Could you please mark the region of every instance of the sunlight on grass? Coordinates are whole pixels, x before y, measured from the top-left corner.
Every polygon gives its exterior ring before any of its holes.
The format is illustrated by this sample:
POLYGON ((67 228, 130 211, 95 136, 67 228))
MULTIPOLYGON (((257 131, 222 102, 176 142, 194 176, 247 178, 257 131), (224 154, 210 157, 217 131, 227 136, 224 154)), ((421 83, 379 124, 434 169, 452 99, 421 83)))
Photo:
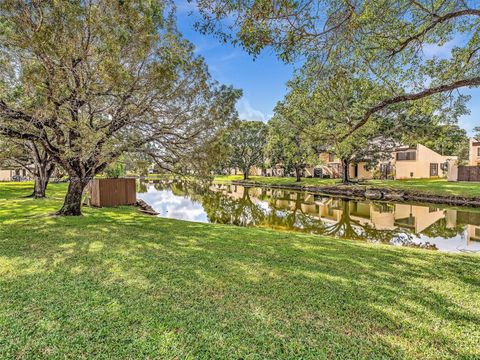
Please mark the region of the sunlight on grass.
POLYGON ((348 358, 431 359, 480 357, 480 271, 478 255, 450 254, 361 243, 324 237, 269 230, 194 223, 144 216, 132 208, 85 209, 85 215, 77 218, 48 217, 48 213, 60 206, 64 184, 50 186, 47 200, 19 199, 29 189, 23 185, 0 184, 1 194, 8 193, 10 200, 1 202, 0 226, 0 358, 59 358, 66 354, 73 358, 95 358, 100 354, 106 358, 348 358))
POLYGON ((368 185, 379 187, 383 187, 396 189, 416 191, 434 194, 452 195, 461 196, 477 197, 480 196, 480 182, 449 182, 445 179, 420 179, 418 180, 374 180, 368 181, 368 185))

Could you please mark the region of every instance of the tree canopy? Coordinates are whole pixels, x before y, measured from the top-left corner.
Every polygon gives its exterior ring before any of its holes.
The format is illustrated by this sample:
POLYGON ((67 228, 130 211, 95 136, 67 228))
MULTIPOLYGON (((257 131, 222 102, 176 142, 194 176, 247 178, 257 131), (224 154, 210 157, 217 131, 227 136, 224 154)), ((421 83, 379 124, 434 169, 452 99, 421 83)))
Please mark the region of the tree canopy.
POLYGON ((477 139, 475 140, 480 141, 480 126, 477 126, 473 128, 474 134, 474 139, 477 139))
POLYGON ((261 167, 264 163, 264 148, 266 143, 267 133, 267 127, 264 123, 257 121, 236 121, 225 134, 224 143, 227 149, 227 166, 231 168, 239 168, 243 173, 244 179, 248 179, 249 173, 253 166, 261 167))
POLYGON ((294 172, 298 182, 305 168, 308 164, 315 164, 316 159, 314 146, 310 138, 305 132, 309 123, 309 119, 305 119, 302 115, 301 109, 297 107, 295 103, 289 102, 279 102, 276 107, 274 116, 268 121, 268 132, 266 148, 265 147, 266 159, 271 167, 280 163, 286 173, 294 172))
POLYGON ((202 32, 215 34, 224 41, 231 41, 242 46, 251 54, 258 55, 264 48, 271 47, 282 60, 289 62, 313 58, 317 61, 345 67, 354 63, 356 72, 368 77, 385 90, 352 119, 349 131, 341 136, 347 137, 366 124, 372 115, 397 104, 425 98, 436 94, 447 93, 459 88, 480 85, 480 10, 475 2, 452 0, 441 1, 429 0, 357 0, 353 1, 295 0, 276 1, 264 0, 197 0, 200 15, 196 27, 202 32), (449 52, 447 44, 455 44, 449 52))
POLYGON ((148 148, 150 154, 167 167, 191 153, 215 135, 216 131, 235 118, 234 103, 241 93, 212 81, 202 58, 194 55, 193 46, 178 34, 169 1, 113 1, 101 0, 81 1, 29 2, 5 0, 0 5, 0 133, 13 138, 36 141, 41 144, 56 163, 63 167, 70 177, 69 190, 60 214, 79 215, 82 190, 92 177, 125 152, 148 148))
POLYGON ((31 197, 38 198, 44 198, 46 195, 46 189, 51 177, 55 170, 55 164, 50 155, 40 143, 31 140, 11 139, 4 137, 0 137, 0 166, 24 169, 34 181, 34 188, 31 197))
MULTIPOLYGON (((335 154, 342 162, 343 182, 348 182, 348 171, 350 163, 366 162, 371 168, 381 161, 389 161, 393 150, 401 144, 413 141, 425 140, 434 130, 443 129, 444 124, 455 124, 459 116, 466 112, 464 97, 441 94, 419 100, 414 103, 400 103, 373 114, 364 125, 352 132, 351 129, 356 126, 356 119, 381 98, 389 93, 392 89, 371 79, 368 75, 355 71, 355 67, 341 67, 337 64, 325 64, 310 58, 289 83, 289 91, 284 101, 277 107, 275 116, 285 116, 285 110, 289 109, 291 115, 286 119, 296 129, 287 131, 282 135, 286 139, 297 131, 302 133, 302 139, 307 139, 316 152, 326 151, 335 154), (419 135, 425 133, 425 138, 419 135)), ((447 142, 443 141, 445 151, 447 142)))

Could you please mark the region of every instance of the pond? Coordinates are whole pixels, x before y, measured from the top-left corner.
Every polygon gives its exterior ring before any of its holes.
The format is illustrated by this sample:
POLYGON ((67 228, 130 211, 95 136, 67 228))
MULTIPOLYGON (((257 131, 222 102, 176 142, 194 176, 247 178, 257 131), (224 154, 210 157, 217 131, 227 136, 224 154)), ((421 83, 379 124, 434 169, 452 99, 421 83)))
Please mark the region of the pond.
POLYGON ((228 224, 250 227, 265 227, 281 230, 288 230, 386 244, 435 248, 446 251, 480 252, 480 209, 458 208, 428 204, 415 204, 346 199, 329 196, 289 190, 220 184, 213 184, 206 186, 178 181, 152 181, 137 183, 137 197, 147 202, 163 217, 200 222, 228 224))

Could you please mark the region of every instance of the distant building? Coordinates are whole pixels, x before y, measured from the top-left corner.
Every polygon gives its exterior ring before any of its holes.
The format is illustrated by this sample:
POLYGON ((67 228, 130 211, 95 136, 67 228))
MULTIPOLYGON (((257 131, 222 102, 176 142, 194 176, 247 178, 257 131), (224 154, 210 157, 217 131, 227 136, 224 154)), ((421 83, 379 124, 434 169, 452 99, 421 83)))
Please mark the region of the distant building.
MULTIPOLYGON (((401 146, 392 151, 388 160, 381 162, 372 168, 367 160, 349 164, 349 178, 353 179, 366 180, 377 178, 382 179, 412 179, 435 178, 447 178, 448 168, 452 166, 458 161, 457 156, 445 156, 438 153, 419 143, 416 147, 401 146)), ((343 171, 341 160, 332 153, 326 152, 319 153, 319 165, 315 166, 307 166, 303 172, 303 177, 336 178, 341 178, 343 171)), ((287 174, 280 163, 264 170, 255 166, 250 169, 249 175, 254 176, 286 176, 294 174, 287 174)), ((477 156, 473 157, 476 163, 480 164, 480 143, 473 142, 471 147, 477 156)), ((228 170, 228 174, 235 175, 241 175, 244 173, 239 169, 232 168, 228 170)))
POLYGON ((472 166, 476 166, 480 165, 480 141, 477 141, 473 139, 470 139, 469 146, 469 165, 472 166))
MULTIPOLYGON (((375 178, 412 179, 446 177, 448 165, 451 162, 457 160, 457 156, 447 156, 441 155, 423 145, 419 144, 415 147, 398 147, 391 155, 391 159, 382 162, 371 169, 367 161, 349 164, 349 177, 353 179, 371 179, 375 178)), ((307 168, 305 172, 305 176, 316 177, 321 177, 340 178, 343 170, 341 165, 341 161, 335 155, 331 153, 324 152, 319 155, 321 166, 307 168)))
POLYGON ((411 148, 398 149, 394 154, 395 179, 416 179, 425 178, 446 177, 448 164, 451 161, 457 160, 457 156, 447 156, 441 155, 434 151, 420 144, 415 147, 411 148))
POLYGON ((18 168, 12 167, 0 167, 0 181, 22 181, 31 179, 30 173, 25 169, 24 168, 16 167, 18 168))
MULTIPOLYGON (((263 170, 260 168, 256 166, 252 166, 249 171, 249 176, 260 176, 265 175, 263 170)), ((229 169, 228 170, 228 174, 231 175, 243 175, 243 171, 239 168, 231 168, 229 169)))
MULTIPOLYGON (((342 175, 343 170, 342 167, 341 160, 332 153, 324 152, 319 155, 320 164, 321 162, 322 166, 312 167, 307 167, 305 171, 305 175, 311 177, 317 177, 340 178, 342 175)), ((355 164, 351 163, 349 166, 349 177, 359 179, 370 179, 374 177, 372 169, 368 170, 368 162, 360 162, 355 164)))

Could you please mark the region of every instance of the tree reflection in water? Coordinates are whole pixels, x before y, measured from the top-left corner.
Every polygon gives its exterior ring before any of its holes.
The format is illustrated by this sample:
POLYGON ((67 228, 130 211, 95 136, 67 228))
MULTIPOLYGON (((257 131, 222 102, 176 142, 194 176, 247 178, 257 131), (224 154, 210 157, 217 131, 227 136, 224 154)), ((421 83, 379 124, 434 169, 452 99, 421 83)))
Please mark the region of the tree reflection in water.
MULTIPOLYGON (((326 218, 316 217, 311 213, 306 213, 301 206, 306 204, 306 193, 292 192, 281 190, 272 191, 271 196, 266 195, 266 189, 237 187, 232 189, 227 186, 227 191, 211 191, 204 197, 203 206, 208 215, 210 221, 216 223, 226 223, 244 226, 263 226, 277 229, 292 230, 323 235, 335 236, 339 238, 365 240, 373 242, 390 243, 393 239, 397 243, 411 241, 412 235, 405 236, 404 230, 396 229, 379 231, 370 224, 356 219, 351 215, 352 206, 356 203, 346 199, 336 201, 337 206, 331 206, 339 215, 334 221, 326 218), (268 206, 262 206, 262 202, 268 202, 268 206)), ((319 206, 315 205, 317 211, 319 206)))
MULTIPOLYGON (((301 232, 332 236, 340 238, 361 240, 378 243, 388 243, 417 246, 420 238, 425 244, 425 239, 442 239, 463 238, 467 235, 466 228, 472 221, 480 227, 480 213, 459 211, 457 220, 457 210, 417 205, 351 200, 278 189, 247 187, 236 185, 210 185, 180 181, 154 181, 153 185, 156 191, 170 190, 174 196, 186 198, 193 203, 201 204, 209 222, 253 227, 267 227, 282 230, 293 230, 301 232)), ((146 191, 146 185, 138 185, 139 192, 146 191)))
POLYGON ((239 197, 234 197, 226 196, 220 192, 216 192, 208 191, 203 198, 203 206, 207 214, 209 221, 214 223, 231 224, 241 226, 262 226, 264 223, 267 216, 265 209, 261 207, 259 203, 253 202, 250 196, 250 189, 246 188, 239 197))

